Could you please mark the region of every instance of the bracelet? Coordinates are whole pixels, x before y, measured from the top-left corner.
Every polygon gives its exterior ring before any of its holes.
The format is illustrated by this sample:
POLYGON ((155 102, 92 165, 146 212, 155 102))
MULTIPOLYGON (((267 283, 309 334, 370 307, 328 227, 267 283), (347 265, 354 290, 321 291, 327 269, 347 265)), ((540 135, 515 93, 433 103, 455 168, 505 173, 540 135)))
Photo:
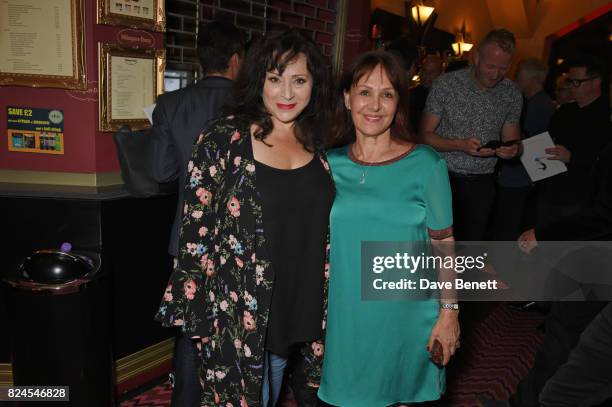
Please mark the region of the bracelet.
POLYGON ((441 309, 448 309, 452 310, 459 311, 459 304, 457 303, 442 303, 440 306, 441 309))

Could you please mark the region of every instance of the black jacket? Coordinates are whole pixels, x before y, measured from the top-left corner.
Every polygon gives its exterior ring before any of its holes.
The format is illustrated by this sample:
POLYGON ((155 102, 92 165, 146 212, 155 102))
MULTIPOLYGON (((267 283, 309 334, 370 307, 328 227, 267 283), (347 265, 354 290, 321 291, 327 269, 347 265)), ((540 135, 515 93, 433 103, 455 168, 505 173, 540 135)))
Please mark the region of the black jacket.
POLYGON ((535 232, 537 240, 562 241, 581 240, 598 240, 603 241, 612 240, 612 143, 608 145, 599 155, 594 166, 591 180, 592 190, 586 203, 574 214, 542 227, 536 228, 535 232))
POLYGON ((553 205, 579 205, 588 197, 589 189, 589 180, 592 168, 598 155, 608 143, 612 142, 612 126, 610 122, 610 113, 608 101, 604 95, 590 104, 581 108, 577 103, 571 103, 563 106, 556 111, 551 120, 549 132, 555 143, 566 147, 571 153, 571 158, 567 166, 568 171, 542 181, 538 184, 538 193, 541 199, 553 205))
POLYGON ((220 77, 210 77, 204 79, 192 86, 159 96, 153 115, 153 127, 147 156, 148 165, 151 176, 158 182, 168 182, 179 178, 179 193, 176 213, 171 233, 169 248, 169 253, 176 257, 178 253, 178 238, 182 216, 183 194, 188 162, 191 156, 193 146, 198 136, 219 113, 221 108, 228 98, 232 87, 232 80, 220 77))

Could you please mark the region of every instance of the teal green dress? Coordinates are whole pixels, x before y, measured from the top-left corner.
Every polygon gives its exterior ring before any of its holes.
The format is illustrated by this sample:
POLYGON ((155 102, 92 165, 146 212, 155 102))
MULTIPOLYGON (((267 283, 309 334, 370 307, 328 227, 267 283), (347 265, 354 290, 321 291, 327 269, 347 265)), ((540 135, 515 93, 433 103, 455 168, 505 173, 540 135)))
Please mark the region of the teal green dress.
POLYGON ((445 389, 444 371, 431 362, 426 348, 431 330, 439 315, 439 304, 437 300, 421 301, 361 301, 360 254, 362 241, 424 241, 431 237, 442 238, 452 235, 452 213, 451 194, 446 164, 431 147, 418 145, 410 151, 395 159, 373 165, 367 165, 348 155, 348 147, 333 150, 327 155, 336 187, 336 196, 330 216, 331 240, 329 301, 323 372, 318 396, 329 404, 345 407, 383 407, 402 402, 407 403, 438 399, 445 389))

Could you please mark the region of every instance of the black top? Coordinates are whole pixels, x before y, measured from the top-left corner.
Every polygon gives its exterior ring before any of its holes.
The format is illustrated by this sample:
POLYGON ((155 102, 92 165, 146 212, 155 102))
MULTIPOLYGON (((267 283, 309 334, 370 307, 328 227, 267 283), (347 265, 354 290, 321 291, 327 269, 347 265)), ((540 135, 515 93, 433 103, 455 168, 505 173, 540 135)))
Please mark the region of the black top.
POLYGON ((589 180, 592 169, 598 155, 612 139, 612 126, 610 120, 610 111, 607 99, 602 96, 590 104, 582 107, 575 103, 564 105, 555 112, 550 123, 549 132, 555 143, 566 147, 571 153, 570 161, 567 165, 567 172, 562 173, 538 182, 538 193, 540 198, 552 204, 561 205, 577 205, 582 203, 589 194, 589 180))
POLYGON ((612 198, 612 143, 608 145, 599 155, 594 166, 591 179, 591 192, 585 204, 571 216, 563 218, 545 226, 536 227, 535 234, 538 241, 553 240, 567 241, 576 240, 594 240, 607 241, 612 240, 612 198))
POLYGON ((334 195, 332 181, 319 159, 315 156, 310 162, 301 168, 290 170, 278 169, 256 162, 256 185, 262 204, 264 230, 268 255, 271 261, 274 274, 274 282, 266 340, 266 349, 278 355, 287 357, 290 346, 297 343, 316 340, 322 336, 323 296, 325 249, 329 215, 334 195))

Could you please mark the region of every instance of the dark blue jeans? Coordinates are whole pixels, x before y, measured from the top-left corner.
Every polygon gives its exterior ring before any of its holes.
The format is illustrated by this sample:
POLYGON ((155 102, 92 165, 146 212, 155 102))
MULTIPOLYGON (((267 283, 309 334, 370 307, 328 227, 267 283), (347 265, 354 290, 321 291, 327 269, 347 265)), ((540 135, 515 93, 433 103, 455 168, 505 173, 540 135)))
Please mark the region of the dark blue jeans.
POLYGON ((192 339, 188 338, 183 335, 178 334, 175 341, 174 364, 175 383, 172 394, 171 407, 200 407, 201 389, 199 378, 199 359, 197 354, 197 350, 192 339))

